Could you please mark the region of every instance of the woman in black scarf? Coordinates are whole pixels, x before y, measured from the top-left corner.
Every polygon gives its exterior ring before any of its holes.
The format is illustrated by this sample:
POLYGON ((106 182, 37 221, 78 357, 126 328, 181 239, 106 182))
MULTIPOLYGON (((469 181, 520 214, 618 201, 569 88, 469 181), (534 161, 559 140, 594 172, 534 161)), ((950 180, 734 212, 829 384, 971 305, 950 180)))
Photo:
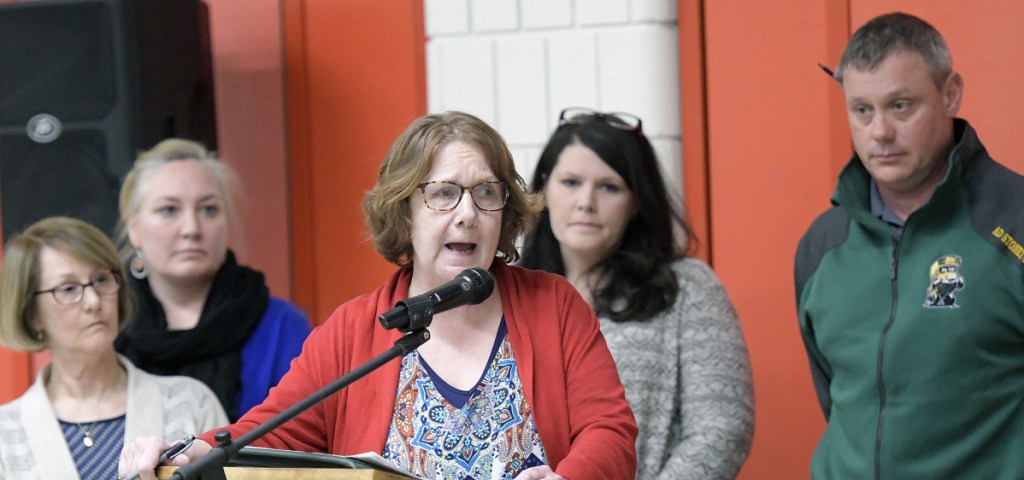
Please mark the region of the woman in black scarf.
POLYGON ((287 369, 311 329, 306 317, 292 304, 270 295, 262 273, 238 264, 228 246, 229 231, 234 218, 234 175, 228 166, 197 142, 170 138, 141 154, 121 187, 119 246, 132 277, 130 282, 140 296, 140 309, 129 329, 118 338, 116 348, 143 370, 162 375, 187 375, 202 381, 214 391, 232 421, 263 400, 287 369))

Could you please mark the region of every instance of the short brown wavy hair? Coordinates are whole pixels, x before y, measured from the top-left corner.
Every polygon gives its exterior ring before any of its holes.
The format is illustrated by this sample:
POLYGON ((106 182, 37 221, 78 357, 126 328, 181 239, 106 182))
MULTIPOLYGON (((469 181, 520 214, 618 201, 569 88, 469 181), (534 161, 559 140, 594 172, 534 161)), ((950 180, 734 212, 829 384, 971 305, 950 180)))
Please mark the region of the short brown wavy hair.
POLYGON ((413 256, 410 198, 431 169, 434 155, 440 148, 453 142, 464 142, 478 149, 483 153, 490 168, 498 180, 505 183, 509 192, 508 202, 502 211, 501 230, 497 249, 498 257, 507 262, 514 262, 520 257, 515 244, 519 236, 530 230, 543 206, 542 198, 526 189, 524 180, 516 171, 512 156, 502 136, 495 130, 477 117, 463 112, 450 111, 421 117, 411 124, 392 145, 381 166, 375 186, 367 193, 363 206, 368 231, 379 253, 388 261, 400 266, 408 266, 413 256))

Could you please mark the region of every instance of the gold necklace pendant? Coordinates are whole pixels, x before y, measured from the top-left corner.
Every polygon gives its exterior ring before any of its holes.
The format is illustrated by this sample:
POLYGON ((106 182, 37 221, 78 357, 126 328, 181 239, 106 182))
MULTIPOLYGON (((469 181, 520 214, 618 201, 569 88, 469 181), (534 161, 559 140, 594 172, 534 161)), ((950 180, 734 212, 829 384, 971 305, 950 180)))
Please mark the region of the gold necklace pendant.
MULTIPOLYGON (((82 442, 85 447, 90 448, 94 446, 95 442, 91 434, 90 430, 84 427, 80 424, 75 423, 83 433, 84 435, 82 442)), ((95 425, 95 422, 92 424, 95 425)))

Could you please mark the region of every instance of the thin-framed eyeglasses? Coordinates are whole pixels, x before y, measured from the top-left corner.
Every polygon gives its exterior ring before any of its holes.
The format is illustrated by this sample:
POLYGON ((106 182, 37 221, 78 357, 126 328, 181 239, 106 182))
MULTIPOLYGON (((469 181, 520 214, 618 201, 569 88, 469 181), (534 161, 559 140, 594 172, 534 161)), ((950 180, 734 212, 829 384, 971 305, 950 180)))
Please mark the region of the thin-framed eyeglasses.
POLYGON ((79 303, 82 299, 84 295, 84 291, 86 287, 91 287, 98 296, 109 296, 118 292, 121 285, 120 277, 114 272, 103 272, 91 277, 89 283, 67 282, 63 283, 53 288, 34 292, 34 295, 38 295, 50 293, 58 304, 65 305, 73 305, 79 303))
POLYGON ((601 112, 583 107, 570 107, 561 111, 559 119, 559 126, 570 124, 581 124, 596 121, 600 121, 610 126, 620 129, 635 132, 642 135, 642 120, 635 115, 624 112, 601 112))
POLYGON ((430 181, 422 183, 417 187, 423 192, 423 200, 429 209, 437 211, 449 211, 457 207, 461 201, 464 192, 468 191, 475 206, 484 211, 499 211, 506 205, 509 194, 505 184, 499 181, 492 181, 484 182, 468 187, 453 182, 443 181, 430 181))

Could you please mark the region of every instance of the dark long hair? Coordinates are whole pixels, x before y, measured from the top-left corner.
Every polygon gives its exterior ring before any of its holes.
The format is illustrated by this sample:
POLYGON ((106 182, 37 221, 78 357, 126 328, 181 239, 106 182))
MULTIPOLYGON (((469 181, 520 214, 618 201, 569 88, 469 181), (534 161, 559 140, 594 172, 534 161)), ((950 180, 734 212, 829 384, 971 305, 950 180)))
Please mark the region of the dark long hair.
MULTIPOLYGON (((642 132, 629 130, 611 125, 615 117, 595 117, 590 121, 565 123, 555 131, 542 153, 531 182, 531 189, 536 192, 542 191, 563 150, 569 145, 578 143, 586 146, 622 177, 637 201, 637 213, 626 227, 620 247, 591 269, 600 276, 595 284, 600 286, 593 293, 593 307, 598 315, 617 321, 643 321, 672 306, 678 294, 679 286, 672 265, 673 261, 688 256, 695 245, 695 237, 683 217, 681 207, 671 200, 665 186, 653 148, 642 132)), ((549 210, 545 208, 532 235, 526 237, 521 266, 564 275, 565 271, 559 244, 551 228, 549 210)))

